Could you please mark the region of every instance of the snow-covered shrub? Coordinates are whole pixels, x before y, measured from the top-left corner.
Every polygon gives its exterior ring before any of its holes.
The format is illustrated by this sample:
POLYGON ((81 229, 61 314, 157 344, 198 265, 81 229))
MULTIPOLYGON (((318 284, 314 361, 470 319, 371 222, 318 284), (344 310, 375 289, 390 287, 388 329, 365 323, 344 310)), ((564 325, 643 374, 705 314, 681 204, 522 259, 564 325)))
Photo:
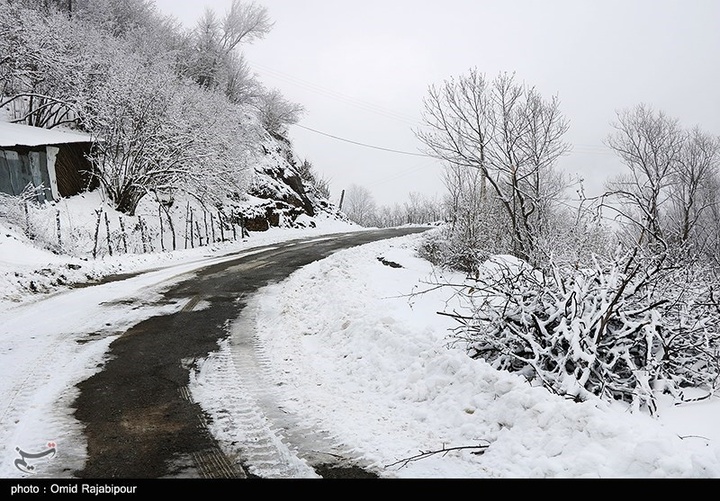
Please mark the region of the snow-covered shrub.
POLYGON ((459 293, 468 301, 469 313, 453 315, 461 324, 455 331, 457 338, 467 342, 472 356, 484 359, 498 369, 518 372, 558 394, 582 400, 594 395, 605 399, 626 401, 636 409, 655 410, 654 390, 659 388, 681 398, 683 386, 704 386, 712 389, 717 381, 720 340, 717 329, 720 313, 711 288, 698 281, 689 284, 679 271, 662 272, 660 260, 639 260, 637 254, 603 261, 597 260, 592 268, 580 269, 550 267, 548 271, 541 271, 509 256, 492 258, 479 268, 478 275, 459 293))
POLYGON ((38 234, 38 229, 35 224, 34 211, 35 205, 34 201, 37 200, 37 194, 41 189, 27 186, 21 194, 15 196, 3 193, 0 193, 0 220, 3 220, 9 227, 18 229, 28 237, 33 239, 38 234))
POLYGON ((440 266, 473 274, 477 271, 479 265, 490 255, 507 252, 512 246, 512 240, 507 229, 507 221, 497 201, 482 197, 478 182, 465 187, 456 194, 448 197, 446 204, 450 219, 439 232, 433 232, 426 237, 420 247, 421 256, 440 266))
POLYGON ((438 230, 428 233, 423 239, 418 251, 420 256, 436 265, 473 274, 477 271, 479 264, 489 256, 484 250, 473 245, 473 240, 458 231, 450 225, 445 225, 438 230))

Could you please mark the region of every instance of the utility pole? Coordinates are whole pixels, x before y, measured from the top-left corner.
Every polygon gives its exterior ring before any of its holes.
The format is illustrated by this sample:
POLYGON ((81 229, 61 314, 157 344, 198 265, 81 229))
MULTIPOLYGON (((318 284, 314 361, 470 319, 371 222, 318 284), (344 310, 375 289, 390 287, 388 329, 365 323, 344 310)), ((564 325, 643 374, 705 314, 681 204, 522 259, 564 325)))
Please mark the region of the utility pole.
POLYGON ((342 210, 343 201, 344 201, 345 190, 342 190, 339 205, 338 210, 342 210))

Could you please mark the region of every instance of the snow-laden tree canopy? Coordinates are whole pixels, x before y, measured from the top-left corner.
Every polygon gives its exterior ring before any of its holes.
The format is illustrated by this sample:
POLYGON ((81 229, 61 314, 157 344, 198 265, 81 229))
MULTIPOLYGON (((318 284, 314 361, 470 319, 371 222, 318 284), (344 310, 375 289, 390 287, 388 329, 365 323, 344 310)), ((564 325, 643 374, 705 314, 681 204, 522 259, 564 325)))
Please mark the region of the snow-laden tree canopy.
POLYGON ((260 141, 266 131, 282 138, 286 125, 297 120, 302 107, 285 101, 276 90, 268 91, 249 73, 241 53, 242 45, 264 37, 273 26, 264 7, 236 0, 222 18, 208 10, 195 29, 187 30, 159 14, 152 3, 145 0, 88 2, 0 1, 0 106, 12 121, 45 128, 68 125, 93 135, 97 140, 93 156, 96 177, 113 204, 124 213, 133 214, 140 199, 150 193, 181 189, 205 201, 215 201, 247 190, 252 156, 261 152, 260 141))

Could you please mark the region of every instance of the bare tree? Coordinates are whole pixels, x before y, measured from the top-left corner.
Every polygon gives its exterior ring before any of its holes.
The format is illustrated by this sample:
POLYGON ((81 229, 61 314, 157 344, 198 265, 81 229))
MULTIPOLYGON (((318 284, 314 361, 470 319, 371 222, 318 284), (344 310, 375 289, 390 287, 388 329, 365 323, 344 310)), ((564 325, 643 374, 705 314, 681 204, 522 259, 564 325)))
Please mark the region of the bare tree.
POLYGON ((350 220, 362 226, 369 226, 375 224, 376 220, 376 204, 373 196, 369 189, 352 183, 345 192, 344 202, 341 209, 347 216, 350 220))
POLYGON ((266 8, 253 3, 244 3, 238 0, 233 0, 231 7, 221 19, 208 7, 197 23, 193 34, 194 44, 185 54, 188 60, 181 62, 183 72, 205 88, 222 88, 235 103, 248 98, 254 84, 254 78, 250 74, 239 51, 241 44, 263 38, 272 28, 266 8))
POLYGON ((512 239, 512 253, 534 262, 537 236, 548 223, 553 204, 566 186, 554 171, 555 161, 570 149, 562 139, 568 128, 567 122, 560 112, 558 99, 544 100, 534 88, 516 83, 512 75, 502 74, 490 83, 475 69, 467 74, 447 81, 441 86, 431 86, 425 101, 424 120, 426 127, 416 134, 432 155, 453 165, 479 170, 481 174, 482 191, 497 201, 503 209, 512 239))
POLYGON ((256 2, 245 3, 238 0, 233 0, 230 8, 222 22, 222 35, 220 39, 220 43, 226 54, 235 49, 241 43, 248 43, 262 38, 272 29, 273 23, 271 22, 266 8, 255 3, 256 2))
POLYGON ((58 11, 57 6, 66 2, 42 1, 36 2, 0 2, 0 102, 0 108, 10 104, 13 121, 35 126, 49 128, 65 124, 83 125, 80 119, 86 105, 85 100, 102 82, 108 67, 118 51, 131 51, 146 58, 149 65, 163 53, 167 53, 179 37, 172 31, 177 28, 166 22, 157 14, 153 3, 145 0, 126 1, 114 0, 83 1, 76 3, 73 17, 68 17, 65 11, 58 11))
POLYGON ((716 182, 720 158, 720 139, 704 132, 697 127, 687 133, 678 160, 673 164, 668 191, 670 209, 667 212, 667 222, 669 237, 672 242, 684 245, 692 242, 697 251, 705 247, 708 229, 699 224, 705 217, 712 205, 716 204, 717 187, 716 182))
POLYGON ((437 264, 472 273, 476 272, 480 263, 491 253, 505 253, 513 245, 507 230, 509 225, 503 208, 496 198, 487 196, 485 182, 482 171, 453 164, 445 166, 443 181, 447 190, 445 201, 445 213, 449 224, 441 232, 440 238, 429 241, 422 251, 425 257, 437 264))
POLYGON ((278 138, 284 138, 287 134, 287 126, 298 122, 304 112, 304 108, 300 105, 289 101, 284 98, 278 89, 261 92, 256 100, 255 107, 257 110, 259 118, 264 128, 271 134, 278 138))
POLYGON ((709 135, 697 127, 691 130, 683 129, 677 120, 645 105, 639 105, 632 109, 619 112, 615 132, 607 140, 608 145, 615 150, 630 171, 607 182, 608 193, 619 205, 606 204, 620 214, 630 240, 629 245, 649 246, 654 252, 671 254, 674 260, 689 261, 698 257, 716 255, 714 247, 718 194, 718 168, 720 164, 720 138, 709 135))
POLYGON ((82 30, 78 24, 62 16, 8 4, 0 4, 0 86, 0 109, 10 105, 13 121, 29 125, 48 128, 65 123, 73 122, 76 117, 78 97, 88 79, 88 70, 92 63, 92 58, 83 53, 87 30, 82 30))
POLYGON ((224 91, 226 96, 232 103, 239 104, 244 104, 257 102, 261 94, 262 88, 251 72, 243 55, 233 52, 226 57, 226 66, 225 87, 224 91))
POLYGON ((630 110, 624 110, 618 113, 618 121, 613 125, 616 130, 607 140, 607 144, 616 152, 629 169, 629 173, 617 177, 606 183, 609 193, 617 198, 621 204, 624 218, 636 226, 635 238, 638 244, 659 244, 664 246, 666 237, 660 212, 669 200, 667 189, 671 182, 671 177, 681 157, 685 135, 677 120, 669 117, 662 112, 656 112, 649 107, 641 104, 630 110))
POLYGON ((435 198, 432 198, 424 194, 416 192, 410 192, 407 197, 407 201, 403 205, 403 210, 405 215, 403 223, 412 224, 418 224, 431 223, 439 221, 443 218, 443 212, 442 203, 435 198))
POLYGON ((487 243, 494 241, 497 236, 488 227, 488 223, 498 222, 496 217, 487 217, 491 214, 497 215, 491 206, 495 201, 487 198, 485 190, 486 186, 482 171, 477 169, 470 169, 452 164, 445 166, 442 179, 447 191, 446 202, 450 219, 450 228, 458 241, 465 242, 465 246, 476 249, 487 248, 487 243))
POLYGON ((317 197, 329 200, 330 198, 330 184, 329 180, 317 172, 311 162, 306 159, 300 163, 297 169, 299 175, 306 184, 310 191, 317 197))
POLYGON ((78 16, 93 23, 116 36, 122 36, 141 28, 155 28, 161 23, 161 17, 156 8, 155 3, 151 0, 75 0, 75 7, 71 6, 78 16))
POLYGON ((395 203, 392 205, 384 205, 378 208, 377 213, 377 221, 379 226, 388 228, 393 227, 400 226, 406 223, 407 219, 407 216, 405 212, 405 208, 399 203, 395 203))

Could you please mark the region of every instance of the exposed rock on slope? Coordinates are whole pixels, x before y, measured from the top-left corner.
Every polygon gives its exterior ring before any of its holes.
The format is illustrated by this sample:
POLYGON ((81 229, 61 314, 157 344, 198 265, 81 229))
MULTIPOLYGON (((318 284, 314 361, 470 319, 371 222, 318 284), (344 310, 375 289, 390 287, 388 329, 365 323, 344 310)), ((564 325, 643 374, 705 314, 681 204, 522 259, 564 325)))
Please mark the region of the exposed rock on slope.
POLYGON ((272 227, 315 227, 313 219, 317 217, 342 220, 347 218, 332 204, 320 194, 313 184, 302 178, 298 171, 300 162, 293 152, 290 144, 285 140, 269 137, 261 144, 262 154, 255 164, 252 181, 246 199, 234 203, 234 213, 244 219, 245 227, 250 231, 264 231, 272 227))

